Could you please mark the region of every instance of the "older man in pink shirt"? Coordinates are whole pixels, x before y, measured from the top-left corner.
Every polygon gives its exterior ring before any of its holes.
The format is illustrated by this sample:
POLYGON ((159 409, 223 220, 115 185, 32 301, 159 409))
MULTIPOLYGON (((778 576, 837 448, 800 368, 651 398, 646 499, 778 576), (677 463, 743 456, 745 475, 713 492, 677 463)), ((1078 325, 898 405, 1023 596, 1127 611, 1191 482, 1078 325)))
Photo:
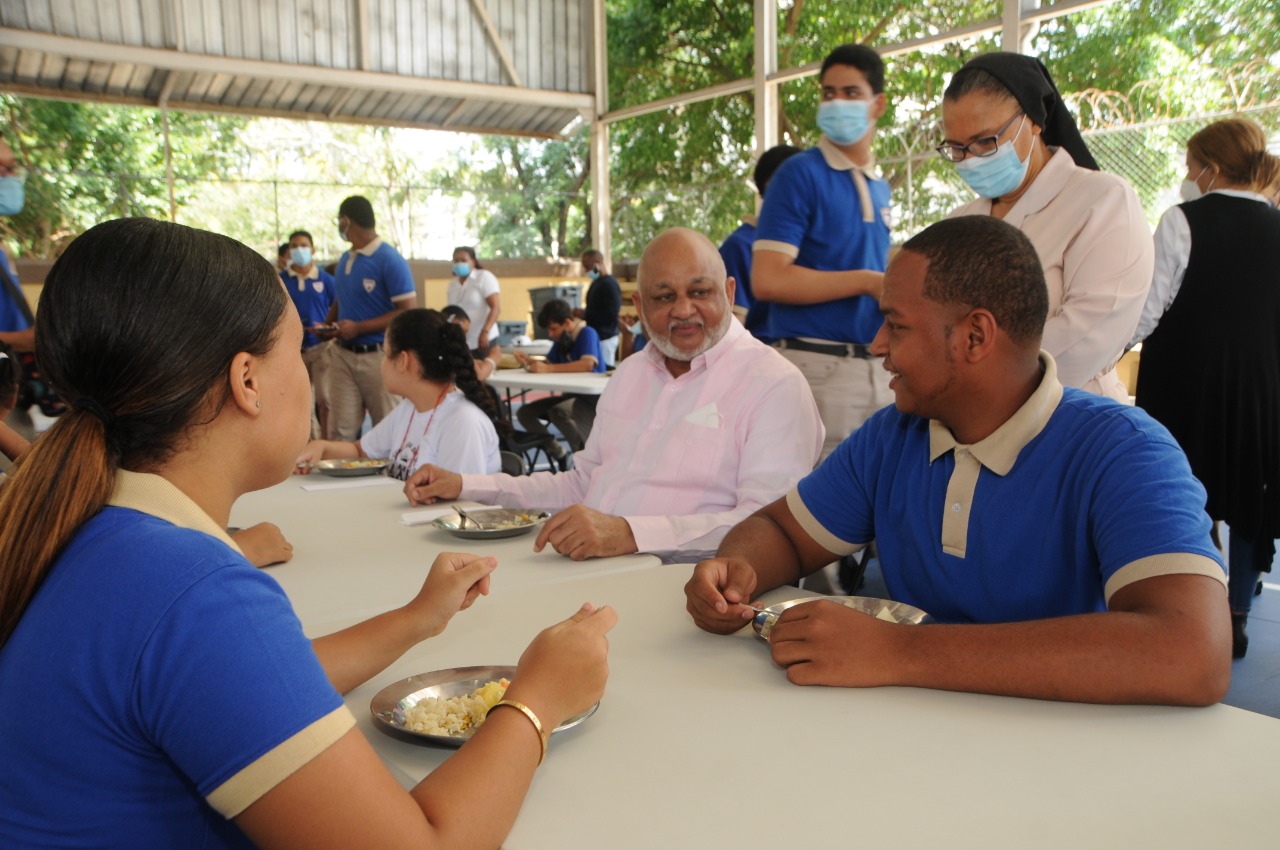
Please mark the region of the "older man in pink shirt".
POLYGON ((621 364, 600 399, 595 426, 572 471, 516 477, 504 475, 458 475, 433 466, 422 467, 406 481, 405 493, 413 505, 458 497, 513 507, 533 506, 560 509, 543 527, 534 545, 539 552, 550 542, 555 550, 576 560, 645 551, 673 560, 696 560, 714 549, 730 528, 792 487, 818 460, 825 434, 804 375, 771 348, 754 339, 731 315, 735 281, 728 277, 717 249, 705 236, 692 230, 674 229, 660 234, 645 248, 638 270, 638 290, 632 298, 652 345, 621 364))

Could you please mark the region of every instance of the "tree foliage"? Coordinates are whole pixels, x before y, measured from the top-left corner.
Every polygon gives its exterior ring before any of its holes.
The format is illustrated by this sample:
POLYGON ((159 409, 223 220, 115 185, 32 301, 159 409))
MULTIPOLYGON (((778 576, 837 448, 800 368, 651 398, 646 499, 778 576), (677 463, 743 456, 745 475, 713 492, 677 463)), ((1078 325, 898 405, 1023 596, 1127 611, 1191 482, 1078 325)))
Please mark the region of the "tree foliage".
MULTIPOLYGON (((32 99, 0 94, 0 109, 4 111, 5 138, 29 171, 26 186, 26 204, 21 214, 0 220, 0 234, 18 256, 52 257, 73 237, 104 218, 137 215, 167 218, 169 213, 162 118, 158 110, 32 99)), ((174 172, 186 176, 217 175, 225 171, 244 118, 170 113, 169 126, 174 172)), ((184 184, 174 194, 179 207, 192 200, 192 190, 184 184)))

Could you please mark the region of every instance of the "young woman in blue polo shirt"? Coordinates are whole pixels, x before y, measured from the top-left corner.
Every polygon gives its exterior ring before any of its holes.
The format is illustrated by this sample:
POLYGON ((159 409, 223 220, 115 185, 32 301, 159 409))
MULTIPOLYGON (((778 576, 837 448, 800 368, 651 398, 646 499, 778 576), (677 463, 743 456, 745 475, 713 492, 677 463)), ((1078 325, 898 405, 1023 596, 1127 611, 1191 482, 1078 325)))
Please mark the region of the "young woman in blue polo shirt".
POLYGON ((457 554, 439 555, 419 594, 405 606, 336 634, 308 641, 280 586, 246 561, 223 531, 236 498, 286 478, 309 432, 310 388, 301 352, 302 325, 270 263, 229 238, 161 221, 136 218, 103 223, 73 241, 48 274, 37 319, 37 353, 71 408, 33 445, 0 493, 0 833, 2 847, 498 847, 509 830, 546 745, 541 733, 600 699, 606 675, 604 637, 616 615, 588 607, 534 638, 506 694, 513 710, 495 711, 469 744, 407 793, 380 762, 338 695, 369 679, 487 590, 493 559, 457 554))
POLYGON ((436 310, 416 308, 397 313, 387 330, 382 375, 387 391, 403 398, 392 411, 357 442, 312 440, 298 457, 296 471, 306 474, 319 459, 383 457, 390 461, 387 474, 403 481, 419 467, 432 463, 462 474, 493 474, 501 471, 498 436, 495 425, 501 417, 491 394, 480 381, 462 329, 436 310))

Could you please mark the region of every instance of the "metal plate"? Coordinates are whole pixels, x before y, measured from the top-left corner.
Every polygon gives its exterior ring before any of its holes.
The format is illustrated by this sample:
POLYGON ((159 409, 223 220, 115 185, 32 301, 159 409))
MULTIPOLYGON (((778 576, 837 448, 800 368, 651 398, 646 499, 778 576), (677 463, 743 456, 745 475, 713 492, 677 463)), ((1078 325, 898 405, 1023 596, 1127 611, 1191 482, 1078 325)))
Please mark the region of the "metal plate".
POLYGON ((869 597, 849 596, 823 596, 819 595, 780 602, 762 609, 756 615, 752 623, 754 629, 761 638, 767 641, 774 625, 783 612, 792 607, 807 603, 825 600, 834 602, 858 610, 871 616, 901 624, 921 624, 933 622, 932 618, 924 611, 905 603, 869 597))
POLYGON ((437 518, 431 524, 435 527, 449 532, 460 538, 473 539, 490 539, 510 537, 525 534, 550 518, 551 512, 531 509, 526 510, 502 508, 486 508, 484 509, 466 509, 467 516, 481 523, 479 528, 470 522, 464 522, 457 513, 451 513, 437 518))
MULTIPOLYGON (((404 727, 405 713, 420 700, 431 697, 448 699, 470 693, 490 682, 514 677, 516 670, 514 666, 497 665, 451 668, 409 677, 384 688, 371 700, 370 709, 376 727, 394 737, 420 744, 437 744, 454 747, 460 746, 468 740, 475 730, 470 729, 456 736, 413 732, 404 727)), ((585 711, 571 717, 552 730, 552 735, 579 725, 595 713, 599 707, 598 702, 585 711)))
POLYGON ((335 477, 355 477, 381 474, 388 464, 388 460, 380 459, 360 458, 362 459, 339 459, 321 460, 313 465, 313 469, 322 474, 335 477))

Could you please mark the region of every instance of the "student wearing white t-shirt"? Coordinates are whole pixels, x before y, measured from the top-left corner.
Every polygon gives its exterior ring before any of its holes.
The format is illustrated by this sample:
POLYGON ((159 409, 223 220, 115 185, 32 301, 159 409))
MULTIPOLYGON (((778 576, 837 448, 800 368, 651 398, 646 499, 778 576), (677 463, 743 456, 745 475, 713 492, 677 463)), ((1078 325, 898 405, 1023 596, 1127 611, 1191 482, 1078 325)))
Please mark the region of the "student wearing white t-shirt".
POLYGON ((400 312, 388 327, 381 375, 389 392, 403 397, 397 407, 357 442, 312 440, 297 459, 297 472, 306 473, 318 460, 341 458, 388 458, 390 463, 386 474, 404 481, 413 470, 429 463, 472 474, 492 474, 500 471, 499 440, 495 425, 498 415, 493 398, 479 381, 462 330, 436 310, 417 308, 400 312))
POLYGON ((452 266, 454 277, 448 285, 447 296, 448 304, 460 306, 469 316, 479 321, 473 321, 466 335, 468 347, 473 350, 486 350, 491 339, 495 337, 495 328, 500 315, 500 285, 495 275, 482 267, 473 248, 464 246, 456 248, 453 253, 452 266))

